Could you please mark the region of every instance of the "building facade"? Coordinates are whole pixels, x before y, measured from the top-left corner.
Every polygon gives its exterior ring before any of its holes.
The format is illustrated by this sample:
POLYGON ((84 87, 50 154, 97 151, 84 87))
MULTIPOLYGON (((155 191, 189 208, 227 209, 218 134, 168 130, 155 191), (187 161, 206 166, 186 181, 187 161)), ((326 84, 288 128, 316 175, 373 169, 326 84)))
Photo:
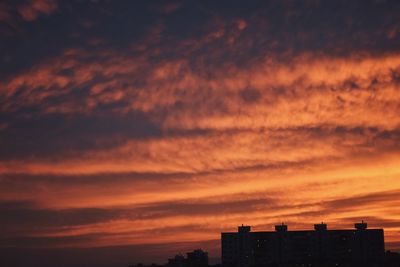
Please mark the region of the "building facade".
POLYGON ((346 266, 378 267, 382 266, 385 251, 384 246, 384 234, 383 229, 367 229, 367 224, 363 222, 355 224, 355 229, 345 230, 328 230, 327 225, 322 223, 314 225, 314 230, 304 231, 288 231, 287 225, 284 224, 275 226, 275 231, 265 232, 251 232, 251 226, 238 226, 238 232, 221 233, 222 263, 223 267, 256 267, 289 266, 317 266, 321 267, 340 266, 346 266))

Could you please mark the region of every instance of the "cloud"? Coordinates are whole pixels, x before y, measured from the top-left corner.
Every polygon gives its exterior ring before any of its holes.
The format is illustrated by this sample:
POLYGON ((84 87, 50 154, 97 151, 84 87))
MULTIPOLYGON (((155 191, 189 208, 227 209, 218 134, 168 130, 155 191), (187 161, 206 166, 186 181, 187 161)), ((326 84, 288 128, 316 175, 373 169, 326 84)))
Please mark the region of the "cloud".
POLYGON ((244 102, 253 103, 253 102, 257 102, 261 97, 261 95, 259 91, 255 89, 254 89, 247 88, 241 91, 240 90, 240 95, 242 98, 244 102))
POLYGON ((48 15, 52 13, 56 10, 57 10, 57 2, 53 0, 30 0, 25 3, 18 6, 17 9, 18 12, 23 19, 27 21, 32 21, 36 20, 39 15, 44 14, 48 15))
POLYGON ((90 208, 84 209, 69 209, 57 211, 58 210, 49 210, 33 208, 31 205, 22 205, 18 203, 14 206, 7 203, 1 203, 2 211, 5 216, 2 217, 0 223, 4 226, 21 225, 25 225, 25 227, 31 227, 35 228, 42 227, 44 228, 49 227, 71 226, 94 223, 100 221, 106 221, 112 219, 114 214, 110 211, 103 209, 90 208))
POLYGON ((120 145, 130 139, 145 139, 151 137, 162 135, 161 128, 146 117, 148 116, 140 112, 132 111, 123 116, 119 114, 107 114, 103 116, 71 116, 67 117, 58 115, 51 115, 32 118, 26 118, 15 116, 6 117, 6 121, 12 121, 11 125, 3 130, 0 134, 2 138, 0 142, 3 148, 0 154, 0 159, 6 160, 29 158, 34 158, 38 157, 43 159, 50 157, 54 158, 56 154, 60 157, 64 157, 72 153, 79 153, 90 149, 95 150, 99 147, 103 149, 120 145))
POLYGON ((355 195, 347 198, 331 199, 320 201, 299 202, 287 199, 281 193, 265 192, 220 196, 212 198, 194 199, 186 199, 182 201, 169 201, 131 206, 127 206, 96 208, 81 208, 57 210, 51 209, 41 209, 29 202, 1 203, 1 212, 6 215, 0 222, 5 235, 0 241, 2 247, 31 247, 100 246, 109 242, 116 244, 125 244, 142 240, 150 234, 157 234, 159 243, 170 242, 175 234, 182 235, 182 240, 191 240, 212 238, 221 231, 227 231, 236 225, 231 220, 247 221, 250 217, 255 230, 270 230, 274 224, 280 221, 288 223, 292 229, 310 229, 313 225, 301 222, 313 218, 328 222, 330 229, 349 228, 354 223, 361 220, 366 220, 371 227, 384 227, 389 237, 393 231, 399 230, 400 226, 395 217, 391 219, 380 217, 364 215, 359 211, 379 207, 378 211, 388 208, 395 210, 399 203, 392 197, 399 194, 398 190, 395 191, 380 191, 367 194, 355 195), (355 212, 359 212, 360 216, 354 216, 355 212), (225 222, 228 218, 230 222, 225 222))
POLYGON ((259 198, 235 200, 230 199, 224 200, 215 199, 210 201, 206 199, 187 199, 184 201, 168 201, 156 203, 151 203, 127 206, 96 208, 45 209, 39 207, 35 207, 33 203, 27 202, 4 202, 0 203, 0 208, 3 216, 0 221, 0 225, 7 230, 5 236, 15 233, 22 229, 34 231, 47 230, 53 231, 57 229, 61 230, 70 227, 109 222, 113 220, 129 220, 133 221, 148 220, 153 220, 166 217, 187 216, 204 216, 220 214, 226 215, 232 213, 244 212, 257 206, 272 206, 275 202, 271 199, 263 197, 259 198))
POLYGON ((171 1, 171 2, 159 5, 153 5, 152 8, 157 11, 161 13, 168 14, 170 14, 178 10, 182 5, 183 4, 179 1, 171 1))
MULTIPOLYGON (((183 130, 171 131, 154 128, 145 120, 131 126, 124 124, 124 119, 119 121, 120 117, 109 123, 115 127, 103 126, 102 123, 109 121, 101 119, 97 122, 92 120, 85 125, 81 126, 76 122, 83 123, 86 119, 81 117, 78 121, 70 120, 71 124, 76 124, 78 128, 72 134, 66 133, 71 138, 69 142, 63 141, 64 135, 54 133, 46 146, 29 146, 30 138, 23 142, 20 150, 14 149, 15 157, 3 161, 2 168, 2 173, 13 172, 27 172, 59 174, 88 174, 97 172, 106 173, 130 172, 159 173, 193 173, 244 168, 255 166, 286 166, 282 164, 319 160, 323 161, 331 159, 344 159, 349 156, 366 157, 365 152, 376 155, 383 154, 397 153, 398 149, 397 143, 399 137, 397 130, 393 131, 381 130, 377 128, 349 128, 328 126, 270 130, 266 129, 190 130, 183 130), (56 148, 59 156, 57 161, 55 156, 49 157, 56 148), (18 163, 25 158, 24 164, 18 163), (106 139, 112 136, 112 140, 106 139)), ((4 136, 9 138, 10 142, 4 142, 4 147, 17 138, 24 139, 22 134, 28 134, 22 131, 17 133, 4 132, 4 136)), ((45 121, 38 134, 38 141, 45 132, 46 123, 51 130, 59 122, 45 121)), ((126 123, 133 123, 132 117, 126 117, 126 123)), ((58 125, 66 124, 62 119, 58 125)), ((34 132, 30 132, 30 136, 34 136, 34 132)), ((13 155, 10 150, 9 157, 13 155)))
POLYGON ((1 3, 0 6, 0 21, 8 21, 6 20, 10 19, 9 9, 8 5, 4 4, 6 3, 1 3))
POLYGON ((358 208, 363 206, 376 205, 380 206, 382 202, 398 202, 398 200, 393 196, 397 196, 399 193, 398 189, 393 191, 372 193, 364 195, 358 196, 353 196, 348 198, 344 198, 332 201, 327 203, 327 207, 326 208, 330 210, 341 209, 341 210, 349 208, 353 209, 357 207, 358 208))
POLYGON ((284 64, 273 58, 268 58, 254 63, 251 67, 243 69, 233 65, 225 67, 224 72, 212 71, 183 59, 153 64, 145 57, 124 57, 117 53, 92 55, 98 59, 94 62, 82 63, 82 55, 87 56, 84 50, 63 56, 64 61, 52 60, 25 74, 14 77, 1 87, 6 100, 3 106, 3 112, 14 112, 22 109, 21 105, 32 108, 41 113, 87 114, 96 110, 110 109, 116 112, 124 113, 132 110, 146 113, 165 128, 213 128, 216 124, 223 128, 235 120, 238 127, 249 127, 254 124, 260 127, 297 127, 302 125, 331 124, 352 127, 362 126, 367 127, 396 128, 399 123, 395 117, 383 121, 379 119, 384 106, 393 114, 397 113, 398 85, 393 74, 398 72, 399 60, 397 55, 370 56, 354 55, 349 58, 318 57, 308 54, 301 55, 284 64), (242 100, 253 102, 251 107, 241 109, 242 100), (62 74, 66 68, 75 70, 66 76, 62 74), (360 114, 369 114, 359 120, 360 114), (370 105, 370 109, 365 109, 366 105, 370 105))
POLYGON ((15 24, 17 20, 16 14, 18 14, 21 19, 28 22, 32 22, 38 19, 42 15, 49 15, 53 13, 58 9, 58 5, 56 0, 26 0, 22 1, 6 1, 0 4, 0 21, 3 21, 11 25, 15 24))

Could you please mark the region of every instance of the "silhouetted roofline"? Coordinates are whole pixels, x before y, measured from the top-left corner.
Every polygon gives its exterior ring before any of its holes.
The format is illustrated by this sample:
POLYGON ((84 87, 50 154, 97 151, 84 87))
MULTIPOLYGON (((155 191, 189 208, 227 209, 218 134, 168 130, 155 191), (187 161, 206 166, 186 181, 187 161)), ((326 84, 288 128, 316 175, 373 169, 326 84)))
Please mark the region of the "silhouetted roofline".
POLYGON ((328 229, 326 223, 314 224, 314 229, 308 229, 300 230, 302 229, 289 230, 287 225, 283 223, 281 224, 275 225, 275 231, 271 230, 272 231, 251 231, 251 227, 249 226, 245 226, 243 225, 238 227, 238 231, 236 232, 221 232, 221 234, 225 234, 246 233, 266 233, 264 234, 273 233, 280 233, 285 232, 294 233, 298 232, 299 233, 322 232, 338 232, 342 231, 343 232, 347 232, 352 231, 350 232, 369 231, 384 231, 384 229, 382 228, 368 228, 368 226, 366 222, 362 221, 361 223, 356 223, 354 224, 354 228, 348 229, 350 228, 340 229, 328 229))
MULTIPOLYGON (((325 231, 330 232, 337 232, 344 231, 349 232, 347 231, 356 232, 359 230, 355 229, 330 229, 325 231)), ((311 229, 309 230, 289 230, 286 232, 292 233, 297 232, 301 233, 302 232, 318 232, 318 231, 311 229)), ((276 234, 278 232, 274 231, 253 231, 247 233, 272 233, 276 234)), ((379 230, 380 231, 384 231, 384 229, 382 228, 369 228, 364 231, 375 231, 379 230)), ((221 234, 236 234, 240 232, 238 232, 221 232, 221 234)))

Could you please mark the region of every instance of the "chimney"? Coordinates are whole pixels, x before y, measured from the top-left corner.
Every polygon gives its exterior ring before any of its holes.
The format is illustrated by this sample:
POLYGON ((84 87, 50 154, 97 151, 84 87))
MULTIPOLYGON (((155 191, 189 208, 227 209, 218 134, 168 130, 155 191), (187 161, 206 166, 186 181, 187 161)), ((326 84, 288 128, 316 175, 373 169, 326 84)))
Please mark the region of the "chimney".
POLYGON ((314 229, 317 231, 326 231, 327 229, 327 224, 326 224, 322 222, 319 224, 314 224, 314 229))
POLYGON ((288 226, 283 223, 280 225, 275 225, 275 228, 276 232, 287 232, 288 228, 288 226))
POLYGON ((366 230, 367 228, 367 223, 363 221, 360 223, 355 223, 355 228, 360 231, 362 230, 366 230))
POLYGON ((251 231, 251 226, 245 226, 242 224, 243 225, 238 227, 238 232, 241 233, 246 233, 251 231))

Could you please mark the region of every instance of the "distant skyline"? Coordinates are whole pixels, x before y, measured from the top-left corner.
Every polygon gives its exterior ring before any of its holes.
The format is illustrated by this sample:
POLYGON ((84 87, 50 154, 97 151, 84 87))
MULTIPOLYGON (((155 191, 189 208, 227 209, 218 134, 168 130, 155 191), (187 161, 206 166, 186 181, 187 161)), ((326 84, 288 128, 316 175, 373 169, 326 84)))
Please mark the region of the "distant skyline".
POLYGON ((400 0, 323 1, 314 0, 252 1, 198 1, 6 0, 0 2, 0 256, 10 262, 10 266, 21 266, 24 260, 34 266, 99 266, 159 262, 177 253, 201 248, 209 252, 210 262, 220 257, 220 232, 235 230, 241 223, 252 225, 254 230, 272 230, 275 224, 285 222, 292 229, 310 229, 313 223, 326 222, 331 229, 348 228, 356 221, 366 220, 370 227, 384 228, 386 248, 400 252, 400 0))

